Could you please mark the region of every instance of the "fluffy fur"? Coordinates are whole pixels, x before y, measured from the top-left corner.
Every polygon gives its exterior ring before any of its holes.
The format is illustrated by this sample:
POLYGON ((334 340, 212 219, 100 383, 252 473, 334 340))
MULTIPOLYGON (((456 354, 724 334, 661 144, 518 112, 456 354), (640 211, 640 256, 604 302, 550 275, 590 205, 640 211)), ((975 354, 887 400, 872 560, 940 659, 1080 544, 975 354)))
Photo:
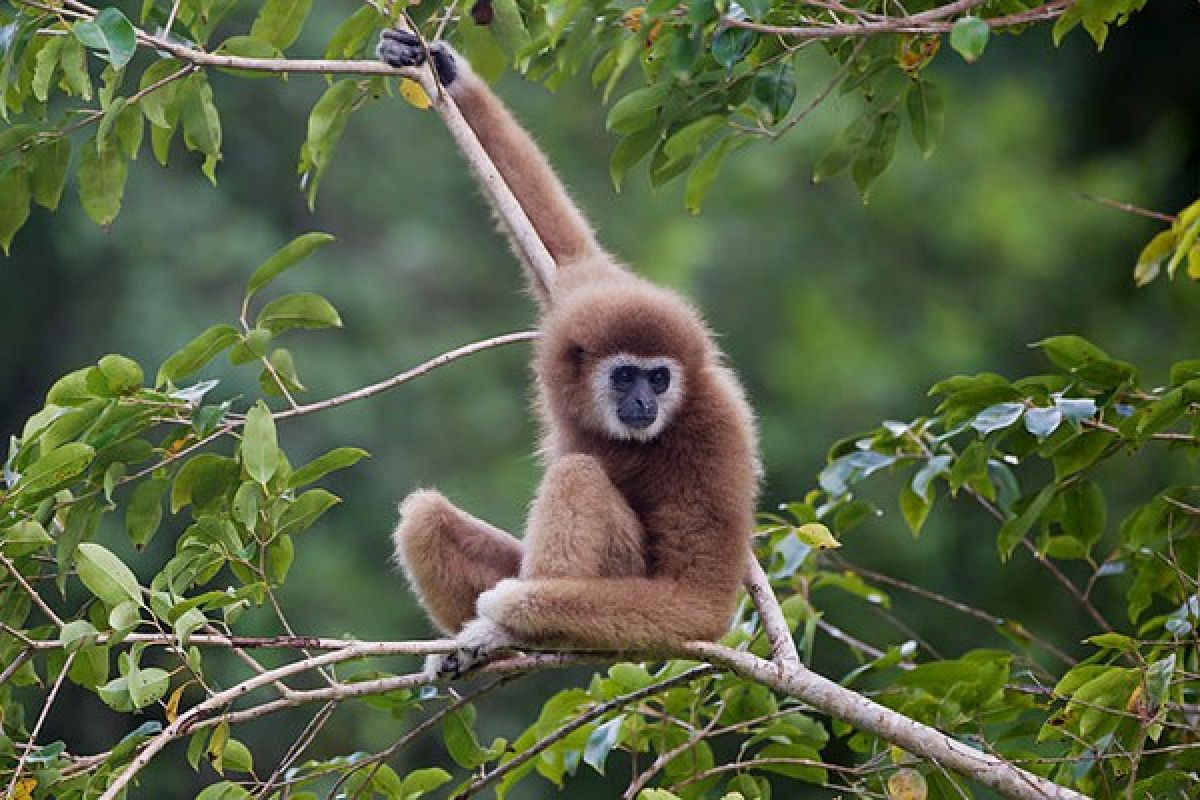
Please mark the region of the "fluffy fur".
MULTIPOLYGON (((457 509, 438 493, 422 489, 405 500, 394 536, 398 560, 437 627, 458 636, 462 649, 433 668, 454 675, 495 651, 516 644, 640 650, 667 648, 688 640, 718 638, 727 628, 747 561, 759 473, 755 427, 742 391, 698 313, 676 294, 634 276, 599 248, 581 215, 531 139, 488 88, 453 51, 440 44, 434 48, 435 63, 449 91, 526 212, 560 269, 552 288, 540 297, 543 314, 533 365, 546 471, 530 510, 523 542, 457 509), (614 414, 609 376, 615 365, 668 366, 672 383, 658 398, 658 418, 640 432, 626 426, 614 414)), ((422 63, 426 52, 411 35, 390 30, 380 45, 381 58, 396 67, 422 63)))

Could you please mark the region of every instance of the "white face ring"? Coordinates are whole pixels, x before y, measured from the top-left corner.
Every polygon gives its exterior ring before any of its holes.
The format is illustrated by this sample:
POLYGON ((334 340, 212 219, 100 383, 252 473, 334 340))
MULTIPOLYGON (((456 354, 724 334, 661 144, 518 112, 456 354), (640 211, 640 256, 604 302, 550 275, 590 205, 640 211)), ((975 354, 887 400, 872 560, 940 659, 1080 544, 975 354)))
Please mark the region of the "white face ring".
POLYGON ((665 356, 641 356, 623 353, 602 358, 595 366, 590 377, 592 404, 591 423, 617 440, 651 441, 667 426, 682 403, 684 390, 682 365, 675 359, 665 356), (670 374, 670 381, 667 389, 657 397, 659 407, 657 416, 652 424, 642 430, 628 426, 619 419, 617 412, 618 393, 612 388, 611 375, 615 369, 630 366, 646 371, 658 368, 666 368, 670 374))

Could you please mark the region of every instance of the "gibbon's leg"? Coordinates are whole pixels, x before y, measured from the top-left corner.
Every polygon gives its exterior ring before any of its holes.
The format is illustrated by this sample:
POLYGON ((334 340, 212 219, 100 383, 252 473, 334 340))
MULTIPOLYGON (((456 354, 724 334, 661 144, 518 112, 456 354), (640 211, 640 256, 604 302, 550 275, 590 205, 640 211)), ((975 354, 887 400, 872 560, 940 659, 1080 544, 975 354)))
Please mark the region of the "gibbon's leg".
POLYGON ((516 642, 600 649, 653 651, 667 649, 692 640, 716 640, 729 628, 737 587, 698 586, 658 578, 621 578, 504 580, 480 596, 477 606, 481 622, 493 621, 511 634, 516 642))
MULTIPOLYGON (((504 105, 471 69, 469 63, 443 42, 435 42, 429 48, 439 77, 526 214, 553 259, 561 266, 601 252, 587 223, 531 137, 516 121, 504 105)), ((410 32, 398 30, 384 30, 378 51, 381 60, 394 67, 419 66, 425 62, 426 52, 420 40, 410 32)))
POLYGON ((476 600, 479 594, 504 579, 518 575, 522 550, 518 539, 458 509, 439 493, 432 490, 418 490, 409 495, 400 506, 401 519, 393 535, 396 559, 402 567, 410 584, 435 625, 446 634, 457 634, 468 621, 476 617, 476 600))
POLYGON ((612 483, 598 461, 588 455, 568 455, 557 460, 547 470, 531 508, 524 540, 524 553, 520 571, 520 578, 571 578, 641 576, 646 574, 643 528, 622 495, 612 483))

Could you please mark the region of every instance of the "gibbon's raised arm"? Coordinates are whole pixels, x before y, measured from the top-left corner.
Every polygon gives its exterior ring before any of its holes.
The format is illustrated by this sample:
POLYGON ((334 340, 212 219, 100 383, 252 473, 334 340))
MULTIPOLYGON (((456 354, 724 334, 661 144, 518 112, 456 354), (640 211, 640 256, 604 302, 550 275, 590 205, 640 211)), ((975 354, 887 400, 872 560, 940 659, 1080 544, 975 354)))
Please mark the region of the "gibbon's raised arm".
MULTIPOLYGON (((556 264, 561 268, 599 254, 600 250, 586 221, 536 144, 481 78, 472 71, 468 62, 442 41, 429 46, 436 73, 523 209, 556 264)), ((426 51, 421 41, 413 34, 402 30, 385 30, 379 48, 380 58, 393 67, 419 66, 424 63, 426 51)))

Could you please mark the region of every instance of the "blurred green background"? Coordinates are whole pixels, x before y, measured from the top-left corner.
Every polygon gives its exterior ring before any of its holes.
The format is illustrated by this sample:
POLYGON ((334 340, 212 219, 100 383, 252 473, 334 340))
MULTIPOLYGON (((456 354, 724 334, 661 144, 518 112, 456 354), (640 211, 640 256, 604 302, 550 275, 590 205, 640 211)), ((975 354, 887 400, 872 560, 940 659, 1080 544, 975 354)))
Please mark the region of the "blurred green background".
MULTIPOLYGON (((1130 273, 1139 248, 1160 226, 1086 200, 1093 193, 1173 213, 1200 191, 1200 76, 1191 62, 1200 10, 1194 3, 1155 2, 1114 33, 1101 54, 1079 30, 1055 50, 1046 27, 992 41, 982 62, 969 67, 947 48, 929 69, 947 93, 946 140, 928 161, 906 140, 865 207, 846 178, 814 187, 811 166, 861 101, 834 97, 781 141, 744 148, 729 160, 700 217, 685 214, 680 183, 652 193, 640 171, 616 195, 609 179, 604 109, 582 76, 553 94, 509 76, 498 87, 545 147, 609 247, 650 277, 684 291, 704 309, 758 409, 767 474, 762 508, 800 496, 814 485, 828 444, 885 420, 928 413, 927 386, 948 374, 990 370, 1016 377, 1042 369, 1041 356, 1026 345, 1053 333, 1075 332, 1159 375, 1171 360, 1198 355, 1200 290, 1181 282, 1135 290, 1130 273)), ((452 347, 532 323, 519 271, 438 119, 395 100, 374 102, 353 116, 312 214, 307 209, 294 171, 307 113, 325 85, 316 78, 253 81, 213 75, 227 138, 217 188, 210 187, 178 144, 166 170, 144 154, 133 168, 121 215, 109 231, 93 226, 70 195, 56 216, 38 209, 0 267, 0 432, 17 432, 56 376, 114 351, 152 368, 205 326, 235 318, 243 282, 255 265, 291 237, 310 229, 334 233, 339 241, 281 279, 282 288, 317 290, 335 302, 346 324, 342 331, 298 336, 292 347, 309 400, 324 398, 388 376, 452 347)), ((307 534, 282 599, 296 630, 386 640, 426 636, 430 630, 388 558, 396 502, 415 486, 435 485, 476 514, 517 531, 538 476, 524 344, 472 357, 370 401, 286 423, 280 434, 295 464, 341 444, 365 447, 373 458, 326 481, 345 501, 307 534)), ((852 534, 842 552, 850 559, 1056 634, 1067 646, 1091 632, 1077 607, 1023 555, 1001 568, 995 556, 993 524, 967 503, 940 505, 920 539, 912 539, 894 507, 881 501, 882 514, 852 534)), ((82 693, 57 706, 45 736, 66 738, 73 753, 100 750, 131 726, 82 693)), ((897 596, 894 611, 945 656, 1000 641, 929 605, 897 596)), ((407 727, 377 713, 348 708, 326 727, 312 752, 326 755, 384 746, 407 727)), ((538 700, 571 675, 521 682, 481 708, 485 731, 513 731, 531 721, 538 700)), ((879 646, 909 637, 863 605, 829 596, 830 618, 879 646)), ((307 717, 299 713, 250 726, 243 733, 264 766, 281 756, 307 717)), ((198 784, 177 747, 148 774, 140 796, 176 796, 198 784)), ((1194 463, 1165 459, 1134 474, 1106 473, 1128 499, 1142 499, 1172 471, 1194 476, 1194 463)), ((829 59, 812 47, 797 62, 803 104, 832 74, 829 59)), ((227 392, 252 391, 254 373, 220 362, 208 368, 227 392)), ((308 31, 326 34, 354 5, 328 2, 314 9, 308 31)), ((436 737, 410 753, 411 763, 445 760, 436 737)), ((595 776, 572 785, 571 796, 609 796, 595 776)), ((136 563, 162 563, 171 548, 163 534, 136 563)), ((517 792, 523 798, 554 790, 534 777, 517 792)), ((818 650, 818 659, 833 675, 847 663, 818 650)))

